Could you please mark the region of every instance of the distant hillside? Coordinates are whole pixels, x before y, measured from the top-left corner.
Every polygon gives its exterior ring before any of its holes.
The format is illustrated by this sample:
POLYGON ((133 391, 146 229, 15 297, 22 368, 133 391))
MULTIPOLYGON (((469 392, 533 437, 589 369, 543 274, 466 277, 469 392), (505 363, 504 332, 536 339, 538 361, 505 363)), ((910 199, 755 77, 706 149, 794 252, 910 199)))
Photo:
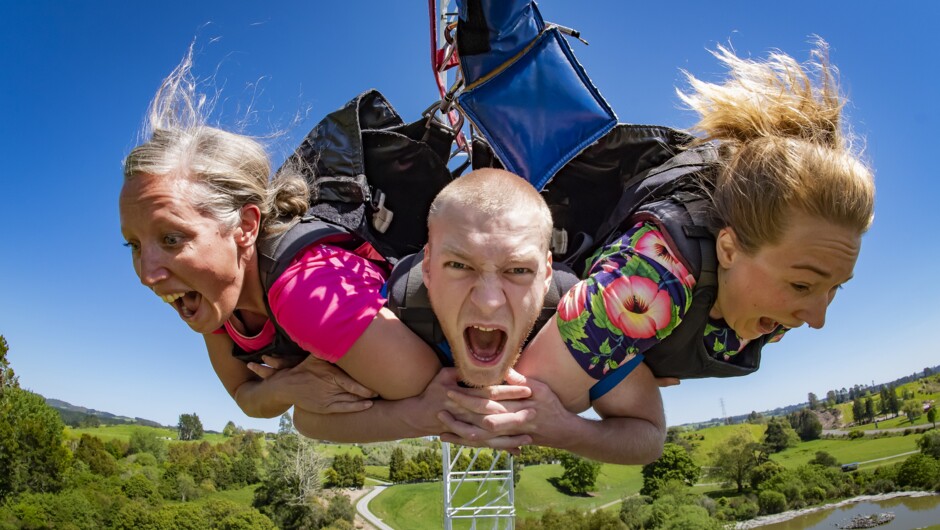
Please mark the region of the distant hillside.
POLYGON ((60 400, 49 398, 44 398, 47 404, 58 411, 62 419, 65 424, 74 427, 82 427, 102 425, 111 425, 132 424, 160 428, 166 427, 156 422, 139 417, 131 418, 124 416, 120 416, 105 412, 74 405, 60 400))
MULTIPOLYGON (((892 381, 873 385, 856 384, 852 389, 855 395, 861 395, 867 392, 876 393, 884 386, 891 388, 899 386, 940 372, 940 365, 932 367, 927 367, 921 372, 916 372, 910 375, 899 378, 892 381)), ((684 424, 677 426, 694 430, 721 425, 745 423, 751 413, 721 418, 713 418, 709 420, 684 424)), ((808 406, 808 401, 796 404, 779 407, 772 410, 762 411, 755 411, 764 417, 783 416, 808 406)), ((844 388, 838 391, 831 391, 837 396, 850 396, 850 392, 844 388)), ((836 400, 836 403, 841 403, 846 400, 836 400)), ((807 390, 808 395, 811 390, 807 390)), ((820 395, 825 397, 825 393, 820 395)))

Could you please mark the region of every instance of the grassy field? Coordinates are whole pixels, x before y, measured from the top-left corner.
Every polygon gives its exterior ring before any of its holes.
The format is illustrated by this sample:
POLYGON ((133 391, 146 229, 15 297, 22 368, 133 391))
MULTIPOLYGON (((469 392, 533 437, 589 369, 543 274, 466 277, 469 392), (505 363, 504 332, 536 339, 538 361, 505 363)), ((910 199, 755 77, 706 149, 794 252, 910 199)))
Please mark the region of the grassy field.
MULTIPOLYGON (((896 455, 918 449, 915 442, 920 436, 913 435, 909 436, 897 436, 878 438, 862 438, 854 440, 839 439, 823 440, 817 440, 801 443, 797 446, 771 456, 772 459, 787 467, 794 467, 805 464, 814 457, 817 451, 824 451, 829 453, 841 463, 861 462, 896 455)), ((875 467, 889 462, 872 463, 871 467, 875 467)))
POLYGON ((86 434, 97 437, 104 441, 115 439, 128 442, 134 432, 140 432, 151 433, 159 437, 173 440, 177 440, 178 432, 174 429, 149 427, 138 425, 111 425, 92 428, 74 428, 66 427, 65 431, 67 438, 80 438, 82 434, 86 434))
POLYGON ((710 458, 710 454, 738 432, 745 431, 750 432, 755 441, 759 441, 763 435, 767 425, 741 424, 735 425, 727 425, 712 427, 683 434, 682 438, 686 439, 692 446, 693 450, 693 456, 697 462, 704 463, 710 458))
MULTIPOLYGON (((110 425, 91 428, 77 428, 65 427, 65 434, 67 438, 80 438, 82 434, 86 434, 97 437, 104 441, 115 439, 128 442, 134 432, 140 432, 151 433, 159 437, 174 441, 178 441, 178 432, 176 429, 162 428, 127 424, 129 425, 110 425)), ((228 439, 221 434, 206 433, 198 442, 206 441, 212 444, 222 443, 228 439)))
MULTIPOLYGON (((561 476, 563 470, 560 465, 526 466, 515 489, 515 504, 517 517, 537 517, 550 508, 560 512, 572 507, 584 511, 595 509, 638 492, 642 485, 640 466, 603 465, 598 478, 596 491, 585 497, 570 496, 558 490, 551 484, 550 479, 561 476)), ((370 510, 394 528, 404 528, 420 530, 440 528, 443 512, 443 482, 408 485, 398 485, 388 488, 370 504, 370 510)))
MULTIPOLYGON (((526 466, 515 490, 515 502, 517 517, 538 517, 550 508, 560 512, 572 507, 582 511, 596 509, 613 502, 613 506, 606 509, 619 509, 616 502, 626 496, 638 493, 642 486, 641 466, 605 465, 601 469, 595 491, 588 497, 573 497, 558 491, 552 484, 551 479, 562 476, 563 468, 559 465, 526 466)), ((413 485, 398 485, 388 488, 370 504, 370 509, 393 528, 422 530, 440 528, 442 518, 443 486, 441 482, 413 485)), ((774 455, 772 459, 787 467, 796 467, 807 463, 819 451, 827 451, 841 463, 860 462, 888 457, 916 450, 917 435, 876 438, 819 440, 802 443, 795 447, 774 455)), ((709 453, 740 431, 748 430, 758 442, 767 428, 763 425, 736 425, 714 427, 684 434, 694 445, 694 456, 699 463, 707 462, 709 453)), ((720 496, 724 489, 717 484, 695 488, 696 492, 720 496)), ((903 460, 906 456, 871 463, 861 468, 871 468, 903 460)))

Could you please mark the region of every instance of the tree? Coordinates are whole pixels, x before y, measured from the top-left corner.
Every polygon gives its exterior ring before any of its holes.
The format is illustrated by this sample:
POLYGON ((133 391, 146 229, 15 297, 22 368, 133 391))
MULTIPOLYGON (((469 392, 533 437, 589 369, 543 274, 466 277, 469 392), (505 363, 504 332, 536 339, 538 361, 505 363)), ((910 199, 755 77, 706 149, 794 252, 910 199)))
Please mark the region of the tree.
POLYGON ((236 424, 232 421, 228 421, 224 427, 222 432, 223 436, 227 437, 231 437, 242 432, 242 429, 236 426, 236 424))
POLYGON ((816 414, 807 409, 803 409, 790 415, 789 418, 790 423, 796 433, 802 441, 808 441, 818 439, 822 432, 822 425, 816 414))
POLYGON ((931 407, 927 412, 927 420, 931 423, 932 423, 934 428, 936 428, 936 424, 937 412, 935 407, 931 405, 931 407))
POLYGON ((295 434, 278 435, 273 445, 266 463, 267 471, 265 478, 254 494, 253 505, 270 518, 278 528, 320 527, 311 525, 309 519, 315 516, 319 508, 313 501, 322 488, 321 477, 327 466, 327 459, 317 450, 315 441, 295 434))
POLYGON ((916 454, 909 457, 898 467, 897 476, 897 481, 899 486, 925 489, 932 489, 937 485, 940 474, 940 463, 935 459, 930 457, 925 454, 916 454))
POLYGON ((746 422, 752 424, 758 424, 762 423, 764 419, 763 415, 753 410, 747 417, 746 422))
POLYGON ((595 487, 597 477, 601 467, 601 463, 566 452, 561 454, 561 462, 564 469, 563 475, 558 482, 558 485, 574 494, 584 495, 595 487))
POLYGON ((364 460, 361 455, 352 455, 347 453, 336 455, 330 468, 327 472, 327 476, 326 483, 327 487, 347 487, 360 488, 364 485, 365 477, 365 471, 364 460))
POLYGON ((279 422, 279 426, 278 435, 284 435, 293 434, 294 430, 292 421, 291 417, 289 413, 286 412, 280 416, 279 422))
POLYGON ((833 456, 827 452, 823 451, 816 451, 814 458, 807 463, 811 465, 816 465, 824 467, 835 467, 839 465, 838 460, 833 456))
POLYGON ((817 410, 819 405, 818 397, 812 392, 808 392, 808 405, 811 410, 817 410))
POLYGON ((923 411, 922 405, 918 400, 910 399, 905 401, 902 407, 902 411, 907 417, 911 424, 913 423, 922 415, 923 411))
POLYGON ((75 450, 74 457, 88 464, 90 472, 108 477, 118 473, 118 466, 116 460, 105 448, 104 444, 99 438, 91 436, 87 434, 82 434, 78 446, 75 450))
POLYGON ((922 453, 940 461, 940 431, 935 430, 931 430, 922 435, 917 442, 919 448, 922 453))
POLYGON ((197 414, 193 413, 194 414, 182 414, 179 416, 178 429, 178 433, 179 439, 184 441, 197 440, 201 439, 204 433, 203 426, 197 414))
POLYGON ((701 474, 701 469, 695 462, 687 450, 683 447, 676 444, 666 443, 663 449, 663 455, 657 460, 642 467, 643 487, 640 491, 641 495, 658 496, 658 492, 665 483, 672 480, 678 480, 689 486, 693 486, 698 480, 701 474))
POLYGON ((787 448, 795 446, 799 443, 799 438, 797 434, 787 421, 780 418, 773 418, 767 425, 764 437, 764 443, 772 453, 779 452, 787 448))
POLYGON ((856 425, 859 425, 865 423, 865 409, 863 401, 859 398, 853 401, 852 408, 853 417, 856 425))
POLYGON ((399 483, 404 482, 404 469, 406 461, 403 449, 400 447, 395 447, 391 454, 389 465, 389 480, 393 483, 399 483))
POLYGON ((749 431, 743 430, 735 434, 716 450, 712 452, 712 474, 736 485, 738 492, 743 492, 745 484, 749 477, 751 470, 762 462, 765 458, 760 449, 760 445, 755 442, 749 431))
POLYGON ((865 409, 865 416, 869 422, 875 421, 876 413, 874 403, 871 397, 867 397, 864 403, 865 409))
POLYGON ((167 453, 167 445, 166 441, 161 439, 156 433, 148 429, 135 429, 131 434, 127 450, 127 454, 151 453, 159 462, 165 460, 167 453))
POLYGON ((64 425, 57 411, 46 404, 43 397, 10 384, 0 396, 0 501, 9 495, 26 491, 43 492, 55 492, 61 487, 63 474, 69 464, 70 453, 63 444, 64 425))
POLYGON ((18 380, 7 358, 7 354, 9 350, 8 344, 4 336, 0 334, 0 396, 3 396, 3 391, 7 388, 19 388, 18 380))

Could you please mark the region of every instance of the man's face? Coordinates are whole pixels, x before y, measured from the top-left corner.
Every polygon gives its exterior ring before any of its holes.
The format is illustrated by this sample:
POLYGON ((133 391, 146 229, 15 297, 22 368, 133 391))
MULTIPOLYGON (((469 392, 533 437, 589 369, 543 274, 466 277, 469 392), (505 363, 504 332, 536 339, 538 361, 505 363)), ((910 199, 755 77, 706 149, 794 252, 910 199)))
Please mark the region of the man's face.
POLYGON ((473 386, 485 386, 503 383, 507 371, 515 364, 524 342, 541 310, 544 297, 551 282, 551 254, 544 248, 536 216, 521 209, 498 216, 490 216, 477 211, 467 211, 452 204, 446 206, 431 223, 423 264, 423 274, 432 306, 451 348, 456 366, 463 382, 473 386))

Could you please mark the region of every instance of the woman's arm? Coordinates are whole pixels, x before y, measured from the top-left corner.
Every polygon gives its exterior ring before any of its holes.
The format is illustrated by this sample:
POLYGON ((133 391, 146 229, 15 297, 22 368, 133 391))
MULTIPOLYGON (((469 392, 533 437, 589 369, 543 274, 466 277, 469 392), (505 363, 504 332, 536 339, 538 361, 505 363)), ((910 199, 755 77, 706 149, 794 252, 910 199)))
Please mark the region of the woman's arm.
MULTIPOLYGON (((269 418, 281 415, 294 404, 326 414, 357 412, 369 407, 376 394, 357 382, 336 366, 311 356, 295 366, 277 369, 252 363, 246 364, 231 356, 232 342, 228 335, 208 334, 204 336, 212 364, 222 384, 247 416, 269 418)), ((279 360, 265 358, 266 362, 277 366, 279 360)))

